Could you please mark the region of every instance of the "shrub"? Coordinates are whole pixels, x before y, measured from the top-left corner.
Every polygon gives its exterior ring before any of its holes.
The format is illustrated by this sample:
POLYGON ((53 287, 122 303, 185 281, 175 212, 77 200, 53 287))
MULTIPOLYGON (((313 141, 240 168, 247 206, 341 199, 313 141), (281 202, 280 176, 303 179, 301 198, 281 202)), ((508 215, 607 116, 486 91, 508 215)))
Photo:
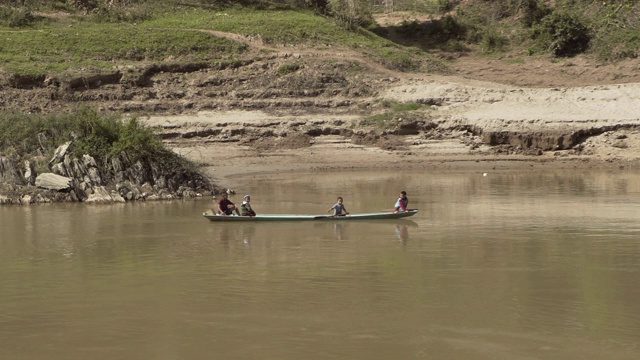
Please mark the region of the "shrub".
POLYGON ((40 17, 34 15, 29 9, 25 8, 0 7, 0 25, 11 27, 25 27, 31 25, 40 19, 40 17))
POLYGON ((480 42, 481 47, 483 52, 488 53, 500 52, 505 51, 509 43, 508 38, 498 33, 495 29, 488 29, 482 34, 482 38, 480 42))
POLYGON ((551 13, 551 9, 543 3, 538 0, 516 0, 518 9, 522 14, 522 22, 527 28, 541 21, 543 18, 551 13))
POLYGON ((287 75, 288 74, 293 73, 297 71, 301 68, 301 65, 297 63, 291 63, 289 64, 285 64, 281 65, 278 69, 278 75, 283 76, 287 75))
POLYGON ((133 159, 163 153, 163 146, 159 138, 148 128, 141 125, 135 118, 125 121, 118 114, 101 114, 94 110, 88 109, 81 109, 77 111, 53 115, 0 113, 0 149, 10 149, 20 156, 51 155, 58 146, 69 140, 73 140, 73 144, 70 149, 73 155, 78 156, 88 154, 97 159, 104 160, 125 151, 133 159))
POLYGON ((397 32, 404 36, 417 38, 418 37, 423 37, 432 42, 440 44, 445 43, 451 40, 459 40, 464 38, 466 34, 466 27, 451 16, 448 15, 438 19, 431 20, 421 23, 414 20, 410 22, 405 21, 398 27, 397 32))
POLYGON ((151 7, 143 4, 138 6, 126 8, 122 7, 110 6, 103 4, 97 7, 93 12, 91 17, 95 22, 116 23, 126 22, 131 23, 152 19, 153 17, 153 11, 151 7))
POLYGON ((396 51, 392 49, 381 49, 379 57, 376 58, 387 67, 396 70, 406 72, 412 71, 416 71, 420 69, 422 65, 422 63, 419 57, 415 57, 408 53, 396 51))
POLYGON ((386 108, 390 108, 394 112, 399 112, 414 111, 419 109, 423 107, 423 105, 419 103, 415 102, 401 102, 393 100, 385 100, 380 104, 386 108))
POLYGON ((569 57, 574 56, 587 50, 591 39, 589 29, 574 15, 564 12, 554 12, 544 18, 535 28, 533 34, 534 39, 543 47, 550 50, 555 56, 562 57, 569 57))
POLYGON ((327 8, 328 14, 334 18, 340 26, 348 30, 354 30, 359 27, 373 23, 370 3, 366 0, 355 0, 351 1, 345 0, 329 0, 327 8))
POLYGON ((398 126, 401 119, 410 116, 411 113, 424 107, 422 104, 414 102, 401 102, 394 100, 383 100, 380 104, 382 108, 386 109, 385 111, 368 116, 360 120, 359 125, 362 126, 375 126, 381 129, 390 129, 398 126))

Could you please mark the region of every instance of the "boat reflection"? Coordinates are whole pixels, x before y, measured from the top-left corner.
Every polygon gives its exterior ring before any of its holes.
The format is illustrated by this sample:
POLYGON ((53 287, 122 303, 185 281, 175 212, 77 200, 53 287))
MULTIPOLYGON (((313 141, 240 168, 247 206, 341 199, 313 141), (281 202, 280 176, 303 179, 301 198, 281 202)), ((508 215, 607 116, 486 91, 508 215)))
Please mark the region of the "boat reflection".
POLYGON ((244 224, 222 224, 216 227, 218 229, 217 234, 219 240, 225 249, 228 249, 231 244, 241 241, 247 247, 251 246, 251 240, 255 237, 256 229, 256 225, 250 223, 244 224))
POLYGON ((364 236, 374 226, 379 234, 385 234, 395 240, 406 242, 409 238, 409 227, 417 225, 414 221, 394 221, 384 222, 380 221, 352 223, 342 222, 331 222, 321 221, 312 223, 313 231, 309 231, 309 224, 301 224, 297 222, 285 225, 281 223, 268 222, 264 223, 225 223, 216 225, 219 241, 226 248, 241 243, 246 247, 250 247, 255 240, 259 233, 259 238, 268 239, 276 239, 299 238, 300 234, 306 233, 310 240, 321 238, 332 238, 338 240, 356 240, 364 236))

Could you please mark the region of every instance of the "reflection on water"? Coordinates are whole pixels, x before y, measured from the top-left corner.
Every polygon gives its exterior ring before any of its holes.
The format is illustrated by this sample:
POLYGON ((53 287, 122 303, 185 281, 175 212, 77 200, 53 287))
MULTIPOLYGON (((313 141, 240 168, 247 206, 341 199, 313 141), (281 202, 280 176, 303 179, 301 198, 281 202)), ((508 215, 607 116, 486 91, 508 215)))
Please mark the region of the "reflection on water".
POLYGON ((343 232, 344 224, 335 222, 337 223, 334 223, 334 231, 336 238, 336 239, 341 240, 343 239, 343 232))
POLYGON ((402 241, 406 241, 408 238, 409 234, 407 225, 398 225, 400 224, 396 225, 396 235, 398 239, 402 241))
POLYGON ((108 206, 54 205, 0 208, 0 359, 198 359, 204 357, 240 359, 423 359, 636 359, 640 349, 640 224, 640 174, 621 172, 598 173, 542 172, 498 173, 408 173, 399 180, 395 174, 372 173, 254 176, 233 187, 252 195, 254 208, 273 213, 324 213, 337 194, 344 197, 351 213, 378 211, 391 207, 399 190, 408 190, 412 206, 421 209, 411 220, 330 222, 212 223, 200 216, 212 200, 129 204, 108 206))
MULTIPOLYGON (((365 232, 374 227, 390 240, 408 241, 409 237, 409 226, 419 226, 414 222, 403 220, 385 221, 356 221, 351 222, 341 221, 321 221, 310 223, 285 222, 279 223, 269 222, 215 223, 216 238, 226 247, 233 243, 241 242, 246 246, 251 246, 252 242, 269 240, 281 237, 285 238, 299 236, 299 232, 302 228, 311 229, 314 237, 321 238, 341 240, 358 239, 361 235, 354 234, 354 232, 365 232)), ((307 232, 310 230, 302 230, 307 232)))

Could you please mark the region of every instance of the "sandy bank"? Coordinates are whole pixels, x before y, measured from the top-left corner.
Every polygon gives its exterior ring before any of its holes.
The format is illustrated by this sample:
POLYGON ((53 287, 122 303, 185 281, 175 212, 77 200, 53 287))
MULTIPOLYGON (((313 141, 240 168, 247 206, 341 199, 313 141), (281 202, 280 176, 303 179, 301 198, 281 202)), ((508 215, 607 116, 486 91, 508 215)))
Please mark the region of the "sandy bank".
POLYGON ((176 151, 206 166, 207 172, 224 186, 231 177, 252 173, 310 171, 340 171, 358 169, 393 171, 412 168, 452 169, 485 171, 489 169, 584 168, 640 169, 640 84, 605 85, 563 88, 516 88, 498 84, 476 82, 472 85, 427 78, 411 79, 381 92, 381 98, 416 102, 439 103, 424 114, 427 120, 448 131, 426 133, 422 131, 399 137, 402 144, 395 149, 385 150, 373 145, 358 145, 346 136, 329 134, 312 137, 311 146, 289 149, 276 146, 269 148, 254 148, 249 141, 243 141, 242 129, 250 127, 269 127, 282 137, 290 130, 286 125, 295 123, 297 127, 329 126, 333 123, 348 124, 360 116, 345 114, 312 114, 292 116, 276 115, 261 111, 205 112, 190 115, 154 116, 147 120, 148 124, 169 130, 186 132, 220 127, 227 129, 215 135, 173 139, 168 142, 176 151), (535 156, 506 151, 501 152, 486 144, 471 146, 469 138, 450 130, 470 126, 488 131, 510 131, 526 134, 551 131, 575 131, 583 129, 599 129, 592 135, 580 140, 580 150, 544 151, 535 156), (234 138, 231 129, 240 134, 234 138))

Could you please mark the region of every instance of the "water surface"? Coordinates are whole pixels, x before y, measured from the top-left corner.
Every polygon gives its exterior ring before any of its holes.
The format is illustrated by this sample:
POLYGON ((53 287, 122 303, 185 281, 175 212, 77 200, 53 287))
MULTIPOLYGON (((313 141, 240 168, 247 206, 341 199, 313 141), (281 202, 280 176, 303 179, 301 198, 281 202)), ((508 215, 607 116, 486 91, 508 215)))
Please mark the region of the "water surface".
POLYGON ((200 213, 214 204, 211 200, 162 202, 93 206, 77 204, 0 207, 0 359, 349 359, 638 359, 640 345, 640 174, 624 172, 503 172, 403 173, 359 172, 257 176, 239 179, 232 200, 238 202, 249 192, 256 212, 324 214, 340 195, 350 213, 391 209, 400 190, 407 190, 411 207, 421 211, 409 220, 348 222, 209 223, 200 213))

